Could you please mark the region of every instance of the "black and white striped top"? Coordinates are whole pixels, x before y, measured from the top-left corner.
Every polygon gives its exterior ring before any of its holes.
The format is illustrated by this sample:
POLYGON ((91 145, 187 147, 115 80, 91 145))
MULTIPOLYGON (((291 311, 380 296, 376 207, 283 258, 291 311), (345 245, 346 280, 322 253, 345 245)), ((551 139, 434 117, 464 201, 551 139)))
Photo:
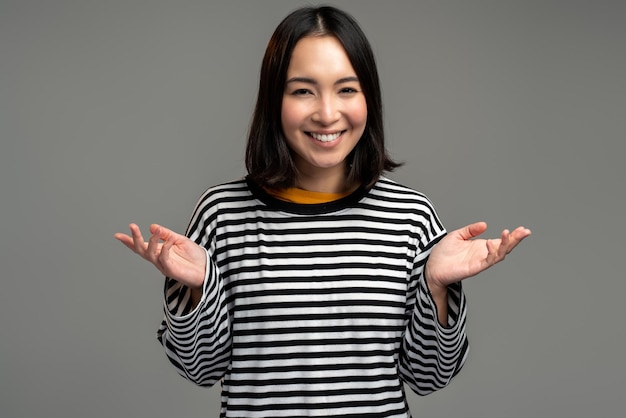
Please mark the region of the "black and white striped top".
POLYGON ((466 305, 460 283, 449 288, 449 320, 446 328, 436 320, 436 308, 423 278, 423 268, 433 245, 446 233, 429 200, 422 194, 382 177, 371 190, 358 190, 347 197, 325 204, 295 204, 276 199, 251 182, 244 179, 211 188, 199 200, 186 235, 207 249, 207 272, 201 303, 193 310, 188 289, 173 280, 165 279, 165 317, 157 335, 173 365, 181 375, 199 385, 209 386, 223 379, 221 417, 410 417, 403 382, 421 396, 446 386, 463 365, 469 349, 465 333, 466 305))

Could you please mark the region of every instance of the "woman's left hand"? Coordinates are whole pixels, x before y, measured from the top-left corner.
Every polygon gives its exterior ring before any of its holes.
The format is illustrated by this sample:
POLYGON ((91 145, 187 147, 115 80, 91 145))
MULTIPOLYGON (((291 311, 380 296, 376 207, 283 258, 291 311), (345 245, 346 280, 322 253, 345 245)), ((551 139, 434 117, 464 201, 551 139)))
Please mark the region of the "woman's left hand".
POLYGON ((521 226, 512 231, 504 230, 499 239, 473 239, 486 231, 488 225, 484 222, 477 222, 451 232, 440 241, 433 249, 425 268, 425 275, 430 289, 444 289, 449 285, 475 275, 503 260, 522 240, 531 234, 530 230, 521 226))

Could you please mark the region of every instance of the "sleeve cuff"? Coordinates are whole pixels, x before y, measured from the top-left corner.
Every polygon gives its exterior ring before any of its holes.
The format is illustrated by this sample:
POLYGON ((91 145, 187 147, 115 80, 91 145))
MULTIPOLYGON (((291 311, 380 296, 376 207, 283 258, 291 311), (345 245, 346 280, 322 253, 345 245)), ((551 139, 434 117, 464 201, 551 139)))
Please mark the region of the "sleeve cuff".
POLYGON ((206 267, 204 280, 202 288, 202 295, 196 306, 193 306, 192 293, 190 288, 173 279, 166 276, 164 294, 164 304, 166 315, 170 318, 176 321, 184 321, 196 315, 206 300, 209 286, 211 260, 208 252, 205 248, 206 260, 206 267))
POLYGON ((447 319, 448 325, 446 326, 442 325, 437 318, 437 305, 424 278, 420 282, 420 284, 423 288, 423 290, 428 296, 429 303, 431 304, 436 326, 439 332, 443 334, 455 334, 459 323, 459 319, 465 304, 463 291, 461 282, 454 283, 448 286, 447 299, 448 308, 447 306, 448 315, 447 319))

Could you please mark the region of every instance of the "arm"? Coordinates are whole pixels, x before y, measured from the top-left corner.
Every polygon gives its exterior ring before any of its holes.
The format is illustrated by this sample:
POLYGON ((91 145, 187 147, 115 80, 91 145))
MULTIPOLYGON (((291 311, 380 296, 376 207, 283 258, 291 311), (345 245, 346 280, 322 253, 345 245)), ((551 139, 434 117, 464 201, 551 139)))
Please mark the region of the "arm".
POLYGON ((116 233, 115 237, 136 253, 153 264, 165 277, 164 318, 157 333, 158 339, 164 347, 167 355, 179 374, 197 384, 209 387, 222 377, 229 363, 230 351, 230 331, 229 320, 221 278, 208 250, 189 238, 157 225, 152 225, 150 229, 152 234, 149 240, 145 242, 137 225, 131 224, 131 236, 116 233))
POLYGON ((413 391, 420 395, 427 395, 446 386, 462 367, 468 355, 469 347, 465 329, 466 319, 466 300, 460 283, 451 285, 443 294, 435 295, 430 291, 424 276, 424 264, 428 258, 434 242, 419 255, 412 273, 407 308, 410 316, 399 355, 399 370, 403 379, 413 391))
POLYGON ((211 386, 221 379, 225 373, 230 362, 231 342, 230 323, 222 281, 216 266, 211 260, 210 254, 207 250, 207 273, 202 289, 198 291, 170 278, 165 279, 164 318, 157 332, 157 338, 164 348, 167 356, 180 375, 200 386, 211 386))
MULTIPOLYGON (((448 287, 441 287, 439 288, 434 288, 434 290, 428 289, 431 294, 434 304, 436 308, 436 315, 439 322, 444 327, 448 325, 448 287)), ((425 281, 428 283, 428 279, 426 277, 425 281)))
POLYGON ((400 356, 400 369, 404 379, 415 392, 422 395, 430 393, 443 387, 459 372, 464 363, 468 353, 468 345, 465 328, 466 314, 466 303, 461 284, 462 280, 473 276, 501 261, 525 238, 531 234, 530 230, 520 227, 511 232, 504 230, 499 239, 473 239, 485 231, 487 227, 485 223, 479 222, 452 232, 433 244, 432 251, 425 250, 427 261, 422 272, 418 266, 414 274, 418 283, 414 308, 404 340, 400 356))

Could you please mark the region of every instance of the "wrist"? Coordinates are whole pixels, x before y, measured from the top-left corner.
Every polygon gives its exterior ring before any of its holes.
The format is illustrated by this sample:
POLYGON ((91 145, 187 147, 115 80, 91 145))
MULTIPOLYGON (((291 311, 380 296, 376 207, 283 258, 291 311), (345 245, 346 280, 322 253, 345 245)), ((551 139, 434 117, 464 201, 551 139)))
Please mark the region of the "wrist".
POLYGON ((428 289, 431 294, 435 297, 447 296, 447 285, 444 285, 435 280, 432 279, 432 275, 430 273, 428 263, 427 263, 424 270, 424 279, 426 283, 428 289))
POLYGON ((439 307, 447 306, 448 290, 447 286, 434 285, 427 280, 426 283, 429 292, 431 296, 435 302, 439 307))
POLYGON ((195 307, 198 305, 202 298, 203 293, 203 289, 201 288, 191 288, 191 298, 193 306, 195 307))
POLYGON ((446 285, 442 285, 436 282, 432 281, 431 277, 428 273, 427 265, 424 272, 424 278, 428 292, 429 292, 434 303, 438 321, 444 328, 448 323, 447 319, 448 313, 448 288, 446 285))

